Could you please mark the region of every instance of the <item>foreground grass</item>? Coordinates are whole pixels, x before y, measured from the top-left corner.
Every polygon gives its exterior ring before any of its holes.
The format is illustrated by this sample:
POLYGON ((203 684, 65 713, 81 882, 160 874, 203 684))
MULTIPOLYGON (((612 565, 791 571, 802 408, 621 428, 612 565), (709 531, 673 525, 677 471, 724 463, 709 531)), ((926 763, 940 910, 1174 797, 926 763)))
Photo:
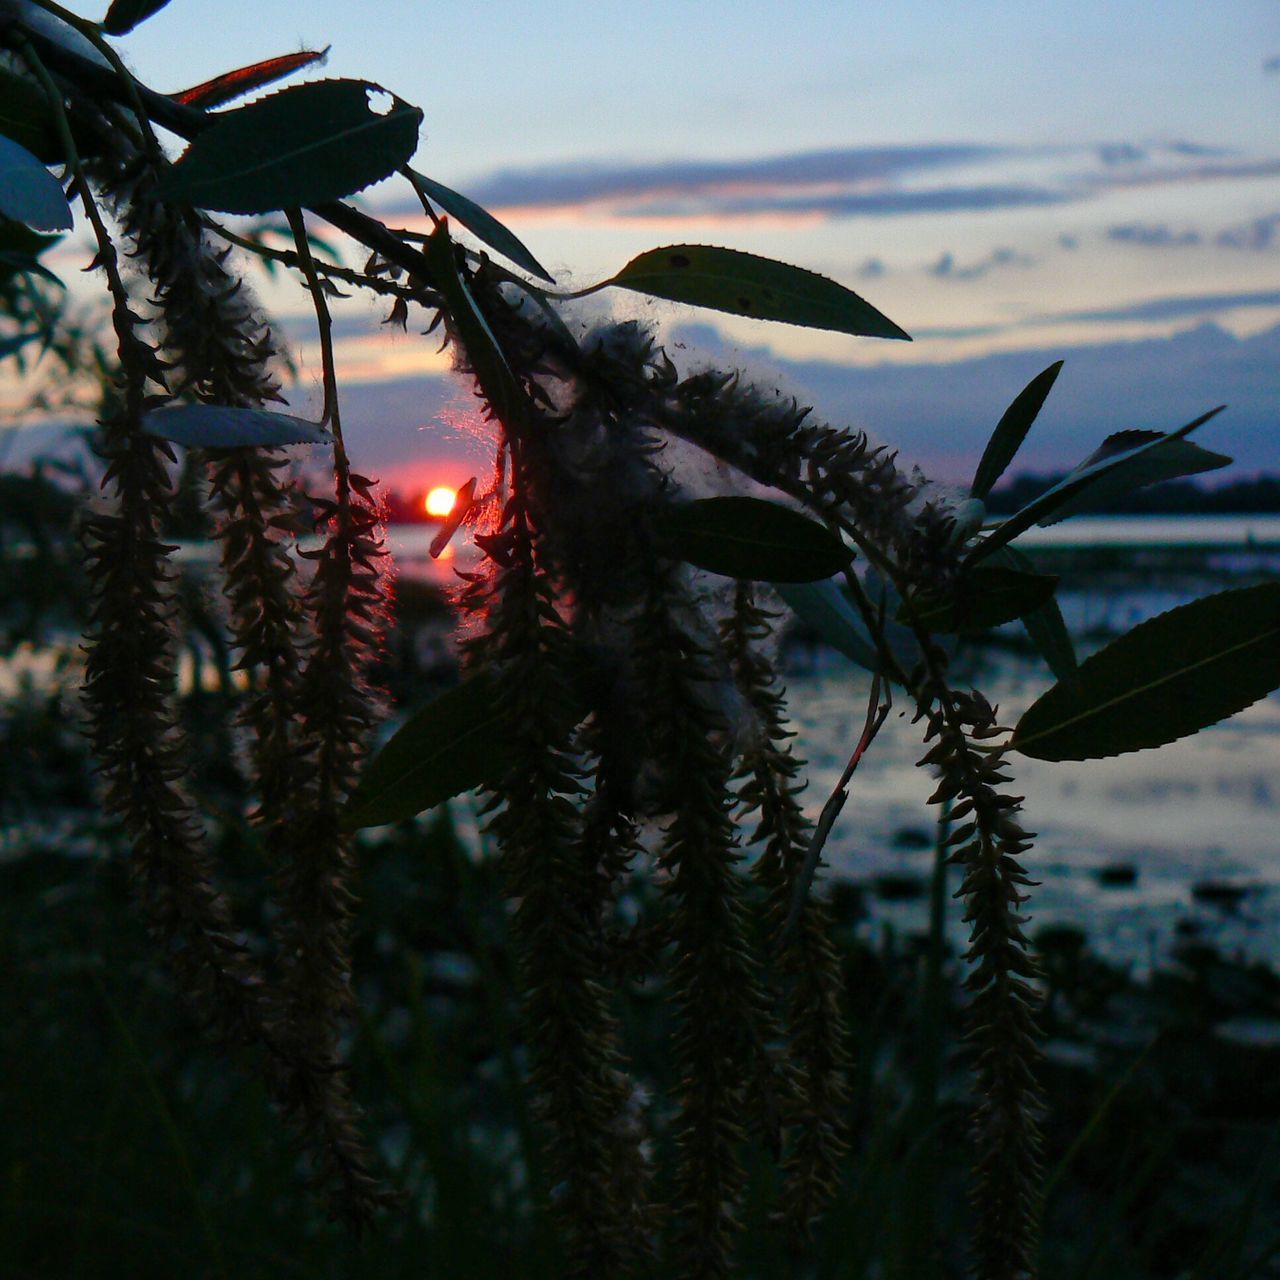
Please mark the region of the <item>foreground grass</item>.
MULTIPOLYGON (((173 994, 128 906, 124 871, 102 838, 14 848, 0 867, 0 1256, 12 1277, 327 1277, 378 1276, 558 1277, 553 1233, 536 1210, 537 1156, 520 1089, 521 1041, 511 1008, 500 899, 441 816, 368 849, 358 969, 366 1014, 353 1033, 352 1071, 389 1179, 404 1192, 404 1206, 361 1242, 322 1219, 286 1133, 248 1073, 209 1049, 173 994)), ((1189 947, 1174 967, 1139 987, 1060 933, 1044 939, 1052 983, 1047 1066, 1049 1191, 1044 1276, 1055 1277, 1242 1277, 1278 1275, 1280 1051, 1265 1033, 1280 996, 1274 975, 1189 947)), ((945 1277, 963 1275, 965 1077, 952 958, 931 967, 927 936, 866 942, 858 930, 858 895, 837 893, 849 999, 859 1049, 854 1104, 857 1142, 839 1200, 819 1238, 802 1249, 768 1227, 764 1170, 752 1186, 743 1274, 758 1277, 945 1277)), ((656 993, 637 988, 625 1013, 631 1052, 658 1094, 670 1088, 656 993)), ((227 851, 246 878, 254 873, 251 844, 230 832, 227 851)))

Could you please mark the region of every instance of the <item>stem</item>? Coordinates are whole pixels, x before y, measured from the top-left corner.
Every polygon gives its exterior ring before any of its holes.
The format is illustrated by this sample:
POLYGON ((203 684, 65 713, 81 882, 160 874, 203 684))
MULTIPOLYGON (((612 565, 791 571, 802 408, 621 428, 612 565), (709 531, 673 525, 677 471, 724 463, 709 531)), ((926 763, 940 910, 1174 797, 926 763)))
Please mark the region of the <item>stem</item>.
POLYGON ((340 505, 345 505, 349 494, 349 463, 342 435, 336 371, 332 337, 332 321, 314 260, 311 254, 302 212, 297 208, 286 210, 285 214, 294 235, 300 267, 304 273, 316 313, 318 334, 321 350, 324 403, 321 421, 330 427, 334 438, 334 459, 340 505))

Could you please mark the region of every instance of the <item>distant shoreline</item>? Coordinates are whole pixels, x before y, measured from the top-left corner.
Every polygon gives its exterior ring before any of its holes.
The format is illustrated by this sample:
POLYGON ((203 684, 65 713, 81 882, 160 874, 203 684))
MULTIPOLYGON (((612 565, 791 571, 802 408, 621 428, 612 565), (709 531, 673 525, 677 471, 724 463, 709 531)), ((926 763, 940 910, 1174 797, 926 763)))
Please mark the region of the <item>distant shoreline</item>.
MULTIPOLYGON (((1169 515, 1229 515, 1251 516, 1280 514, 1280 475, 1262 474, 1253 478, 1238 480, 1215 486, 1202 486, 1191 480, 1178 480, 1137 490, 1099 506, 1089 514, 1142 516, 1169 515)), ((1065 472, 1045 475, 1020 474, 1012 481, 993 490, 987 501, 988 510, 995 515, 1009 515, 1031 502, 1065 477, 1065 472)))

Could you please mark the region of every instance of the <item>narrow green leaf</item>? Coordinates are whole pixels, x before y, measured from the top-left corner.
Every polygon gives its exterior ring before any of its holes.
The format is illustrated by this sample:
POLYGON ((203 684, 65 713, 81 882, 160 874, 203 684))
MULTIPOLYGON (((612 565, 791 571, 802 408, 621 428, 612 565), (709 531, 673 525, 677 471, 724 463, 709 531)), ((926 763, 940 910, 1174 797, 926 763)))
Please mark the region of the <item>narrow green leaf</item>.
POLYGON ((36 232, 21 223, 0 219, 0 252, 10 253, 32 258, 37 257, 62 239, 61 235, 48 235, 36 232))
POLYGON ((863 336, 910 340, 909 335, 854 292, 819 274, 748 253, 716 247, 682 244, 653 249, 633 258, 616 275, 599 287, 616 286, 658 297, 728 313, 863 336))
POLYGON ((210 110, 276 81, 306 66, 323 62, 329 50, 327 46, 323 51, 302 51, 265 60, 234 70, 172 95, 177 102, 202 110, 210 110))
POLYGON ((40 160, 25 147, 0 133, 0 215, 40 230, 69 230, 72 226, 71 212, 61 186, 40 160))
POLYGON ((429 198, 486 244, 531 274, 554 284, 554 279, 519 239, 507 227, 481 206, 461 194, 414 170, 413 177, 429 198))
POLYGON ((142 428, 147 433, 185 446, 208 448, 274 447, 303 443, 329 443, 332 439, 323 428, 304 419, 260 409, 193 403, 164 408, 147 414, 143 419, 142 428))
POLYGON ((64 282, 36 259, 25 253, 0 249, 0 284, 15 274, 23 273, 41 276, 60 288, 65 288, 64 282))
MULTIPOLYGON (((1042 605, 1020 616, 1022 623, 1033 646, 1049 667, 1058 681, 1074 685, 1078 678, 1078 664, 1073 643, 1056 598, 1051 597, 1042 605)), ((1006 546, 991 555, 991 563, 1034 574, 1034 564, 1024 553, 1012 546, 1006 546)))
POLYGON ((827 578, 848 566, 853 554, 839 538, 823 526, 792 509, 752 497, 721 497, 676 504, 664 510, 658 518, 658 529, 670 555, 704 569, 738 579, 777 582, 806 582, 827 578))
POLYGON ((25 148, 45 164, 59 163, 66 158, 45 93, 37 84, 0 66, 0 133, 25 148))
POLYGON ((494 779, 504 766, 508 753, 491 682, 483 677, 471 678, 412 715, 372 759, 346 807, 341 821, 348 830, 404 820, 494 779))
POLYGON ((1012 402, 1001 418, 988 442, 975 474, 970 491, 971 498, 985 499, 1016 454, 1042 407, 1063 366, 1063 361, 1057 361, 1035 377, 1012 402))
POLYGON ((112 0, 102 24, 104 32, 113 36, 123 36, 168 4, 170 0, 112 0))
POLYGON ((836 583, 829 579, 803 583, 777 583, 774 589, 801 621, 814 629, 822 640, 865 669, 874 672, 880 669, 880 660, 870 635, 859 616, 836 583))
POLYGON ((1076 687, 1057 683, 1028 709, 1016 728, 1011 745, 1028 756, 1048 760, 1096 759, 1155 747, 1195 733, 1247 707, 1280 686, 1280 582, 1220 592, 1167 612, 1135 628, 1081 664, 1076 687))
POLYGON ((1119 454, 1105 458, 1069 476, 1006 520, 975 546, 965 561, 972 564, 992 554, 1055 510, 1111 472, 1141 459, 1153 450, 1166 447, 1169 442, 1178 441, 1220 413, 1225 406, 1219 406, 1173 432, 1156 438, 1119 454))
POLYGON ((443 220, 427 239, 426 256, 431 268, 433 282, 443 297, 456 334, 463 346, 466 358, 484 397, 500 421, 511 426, 528 420, 531 407, 523 387, 509 365, 495 335, 477 306, 459 271, 454 244, 449 235, 447 219, 443 220))
POLYGON ((931 632, 970 632, 983 630, 1014 620, 1052 600, 1058 577, 1001 566, 980 566, 962 575, 958 581, 953 595, 943 600, 906 600, 896 614, 898 621, 918 625, 931 632))
POLYGON ((0 361, 19 352, 28 344, 42 336, 37 332, 20 334, 0 339, 0 361))
POLYGON ((60 241, 61 237, 56 235, 43 235, 18 222, 0 218, 0 285, 18 273, 27 273, 41 276, 61 288, 65 288, 64 283, 51 271, 38 261, 38 255, 60 241))
POLYGON ((386 92, 374 83, 337 78, 294 86, 214 117, 216 122, 198 137, 156 187, 161 199, 229 213, 257 214, 297 207, 308 207, 342 198, 390 175, 407 162, 416 148, 423 113, 395 97, 385 115, 371 108, 370 95, 386 92))
POLYGON ((1095 509, 1138 488, 1227 466, 1232 462, 1232 458, 1205 449, 1187 440, 1167 439, 1163 433, 1131 430, 1113 434, 1091 455, 1064 478, 1064 483, 1072 477, 1113 459, 1121 459, 1119 465, 1099 477, 1085 489, 1066 499, 1037 523, 1048 526, 1080 512, 1095 509), (1152 445, 1146 451, 1125 461, 1122 457, 1145 445, 1152 445))

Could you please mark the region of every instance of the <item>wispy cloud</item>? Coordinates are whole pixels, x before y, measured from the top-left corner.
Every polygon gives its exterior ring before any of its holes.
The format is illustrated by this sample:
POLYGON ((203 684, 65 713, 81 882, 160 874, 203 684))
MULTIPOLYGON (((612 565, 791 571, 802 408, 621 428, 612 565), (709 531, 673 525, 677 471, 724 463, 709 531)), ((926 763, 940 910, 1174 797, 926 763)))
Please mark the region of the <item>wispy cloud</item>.
POLYGON ((1250 292, 1198 294, 1160 298, 1117 307, 1073 311, 1037 317, 1030 323, 1041 324, 1068 322, 1115 322, 1134 321, 1163 322, 1202 317, 1240 309, 1280 307, 1280 290, 1250 292))
POLYGON ((1190 229, 1177 231, 1165 224, 1130 223, 1109 227, 1106 232, 1107 238, 1115 242, 1157 248, 1198 246, 1202 241, 1201 233, 1190 229))
POLYGON ((962 264, 957 262, 953 253, 945 252, 926 270, 934 278, 957 281, 969 281, 980 278, 996 270, 1010 268, 1026 268, 1036 265, 1037 259, 1006 246, 994 250, 985 257, 973 262, 962 264))
POLYGON ((502 170, 466 186, 468 195, 490 208, 559 211, 584 210, 604 219, 737 218, 840 219, 990 211, 1073 203, 1118 189, 1280 174, 1280 158, 1243 156, 1218 147, 1176 140, 1153 143, 1118 142, 1089 146, 1012 148, 978 144, 937 143, 897 147, 854 147, 724 162, 675 160, 662 163, 581 163, 502 170))
POLYGON ((1280 213, 1276 213, 1225 229, 1216 236, 1215 242, 1219 247, 1261 251, 1268 250, 1274 246, 1280 233, 1280 213))
POLYGON ((829 218, 882 217, 936 213, 981 212, 1029 206, 1043 206, 1061 203, 1069 196, 1040 187, 990 184, 917 189, 856 192, 841 194, 791 193, 781 191, 729 196, 719 194, 653 199, 631 203, 614 210, 615 216, 636 219, 713 216, 724 218, 788 215, 829 218))
POLYGON ((468 193, 486 205, 534 207, 606 202, 628 205, 633 201, 675 196, 720 201, 746 197, 765 191, 783 192, 804 189, 815 192, 888 184, 925 171, 988 160, 1005 153, 1001 149, 978 145, 928 144, 919 146, 834 149, 730 162, 680 161, 652 164, 578 164, 500 171, 476 185, 468 193))

